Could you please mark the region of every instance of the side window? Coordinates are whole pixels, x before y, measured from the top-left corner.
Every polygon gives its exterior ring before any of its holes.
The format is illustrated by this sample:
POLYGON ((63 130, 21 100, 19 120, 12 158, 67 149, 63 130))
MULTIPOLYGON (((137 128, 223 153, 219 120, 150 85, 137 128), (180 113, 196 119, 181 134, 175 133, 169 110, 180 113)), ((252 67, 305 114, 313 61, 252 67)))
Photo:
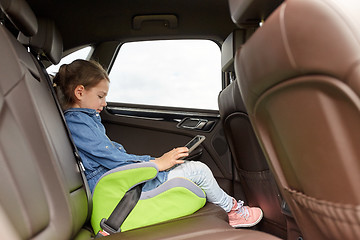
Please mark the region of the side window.
POLYGON ((58 71, 61 65, 66 64, 68 64, 77 59, 87 59, 87 58, 89 54, 92 49, 91 47, 85 47, 72 53, 61 59, 61 61, 56 65, 52 65, 47 68, 48 75, 49 74, 55 75, 58 71))
POLYGON ((107 98, 107 102, 116 102, 162 106, 218 110, 217 98, 221 87, 221 55, 219 46, 212 41, 208 40, 160 40, 158 41, 150 41, 126 43, 122 45, 109 75, 110 79, 110 89, 107 98))

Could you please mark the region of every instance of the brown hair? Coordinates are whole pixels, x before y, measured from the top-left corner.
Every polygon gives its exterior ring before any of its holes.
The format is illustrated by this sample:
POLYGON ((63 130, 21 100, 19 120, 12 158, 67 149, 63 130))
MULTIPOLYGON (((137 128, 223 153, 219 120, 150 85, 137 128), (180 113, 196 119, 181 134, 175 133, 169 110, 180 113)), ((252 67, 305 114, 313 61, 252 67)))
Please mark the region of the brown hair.
POLYGON ((55 76, 53 80, 55 91, 59 100, 61 106, 64 111, 69 108, 74 104, 76 100, 74 92, 75 88, 79 85, 83 85, 87 89, 91 88, 97 85, 101 80, 105 79, 110 81, 107 73, 103 67, 98 63, 94 61, 80 60, 76 60, 69 64, 62 64, 58 72, 55 76))

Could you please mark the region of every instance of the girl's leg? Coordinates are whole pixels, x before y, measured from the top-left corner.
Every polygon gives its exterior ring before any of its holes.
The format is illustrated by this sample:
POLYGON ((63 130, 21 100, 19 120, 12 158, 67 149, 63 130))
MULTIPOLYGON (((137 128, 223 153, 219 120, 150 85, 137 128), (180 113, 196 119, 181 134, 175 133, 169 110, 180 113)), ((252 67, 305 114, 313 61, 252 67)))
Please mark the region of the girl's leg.
POLYGON ((210 169, 206 165, 201 162, 195 161, 188 161, 182 164, 169 171, 168 179, 179 177, 183 177, 188 179, 192 181, 201 188, 203 189, 206 194, 207 200, 208 201, 217 205, 223 208, 228 213, 229 219, 229 224, 234 227, 250 227, 255 225, 260 222, 263 216, 262 209, 254 207, 243 206, 243 201, 236 202, 236 200, 224 192, 219 186, 210 169))
POLYGON ((168 179, 179 177, 183 177, 188 179, 192 181, 201 188, 203 189, 206 194, 207 200, 208 201, 217 205, 223 208, 226 212, 230 212, 232 208, 233 204, 233 198, 229 196, 226 192, 221 189, 208 166, 202 162, 196 161, 186 161, 186 162, 169 171, 168 179))

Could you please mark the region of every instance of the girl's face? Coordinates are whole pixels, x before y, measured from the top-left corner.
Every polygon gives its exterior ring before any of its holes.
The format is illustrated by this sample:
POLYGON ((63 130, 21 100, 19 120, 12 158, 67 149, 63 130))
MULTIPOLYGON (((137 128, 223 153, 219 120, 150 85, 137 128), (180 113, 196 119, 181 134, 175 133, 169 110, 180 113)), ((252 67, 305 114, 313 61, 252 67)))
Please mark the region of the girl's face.
POLYGON ((102 79, 98 84, 91 88, 85 89, 83 85, 78 85, 75 90, 75 95, 78 101, 74 105, 74 107, 85 108, 93 109, 100 113, 107 104, 106 102, 106 98, 109 88, 109 81, 106 79, 102 79))

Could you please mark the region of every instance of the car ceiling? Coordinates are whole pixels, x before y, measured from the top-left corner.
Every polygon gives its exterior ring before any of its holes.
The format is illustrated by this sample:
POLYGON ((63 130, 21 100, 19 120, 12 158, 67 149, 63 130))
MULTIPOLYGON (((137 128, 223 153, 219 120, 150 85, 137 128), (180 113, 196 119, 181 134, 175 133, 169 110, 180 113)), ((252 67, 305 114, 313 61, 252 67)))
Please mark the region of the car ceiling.
POLYGON ((37 16, 54 19, 63 37, 64 46, 64 50, 75 48, 80 46, 104 42, 105 41, 129 41, 142 39, 173 38, 192 38, 203 37, 215 40, 221 42, 232 30, 236 28, 230 17, 229 9, 227 0, 104 0, 28 0, 28 2, 37 16), (163 14, 169 14, 177 16, 178 24, 177 28, 171 28, 165 27, 163 22, 152 21, 148 25, 144 24, 140 30, 133 29, 133 17, 141 15, 161 15, 163 14))

